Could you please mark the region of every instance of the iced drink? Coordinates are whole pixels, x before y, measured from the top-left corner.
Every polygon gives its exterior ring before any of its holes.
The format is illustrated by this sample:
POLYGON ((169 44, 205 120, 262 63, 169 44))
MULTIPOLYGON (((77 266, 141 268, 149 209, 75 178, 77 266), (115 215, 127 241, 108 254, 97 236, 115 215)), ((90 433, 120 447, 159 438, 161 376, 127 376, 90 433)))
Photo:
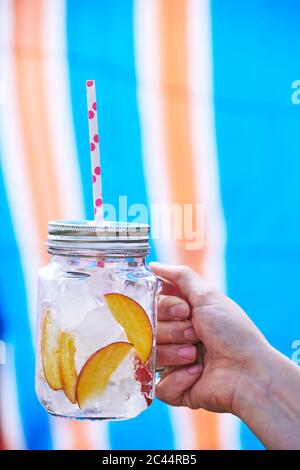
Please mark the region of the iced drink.
POLYGON ((48 412, 55 415, 77 419, 92 419, 115 420, 132 418, 140 413, 150 405, 154 397, 155 363, 156 303, 158 286, 157 280, 145 266, 145 257, 148 252, 148 226, 132 226, 125 224, 110 224, 105 227, 95 227, 95 223, 81 222, 77 223, 57 221, 49 224, 48 246, 52 257, 50 263, 41 270, 39 280, 39 323, 37 344, 36 388, 39 399, 48 412))

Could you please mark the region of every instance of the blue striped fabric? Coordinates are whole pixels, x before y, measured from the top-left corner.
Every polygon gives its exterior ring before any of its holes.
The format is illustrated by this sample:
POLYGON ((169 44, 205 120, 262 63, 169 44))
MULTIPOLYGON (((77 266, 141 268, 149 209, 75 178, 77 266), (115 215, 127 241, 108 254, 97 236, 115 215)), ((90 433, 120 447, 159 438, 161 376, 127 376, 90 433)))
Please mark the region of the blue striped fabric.
MULTIPOLYGON (((300 5, 298 0, 279 1, 273 0, 247 1, 225 0, 203 0, 202 4, 210 8, 211 36, 203 48, 202 62, 206 49, 212 53, 215 129, 211 130, 217 144, 217 173, 214 183, 218 191, 220 186, 226 229, 226 252, 224 261, 221 247, 217 263, 225 264, 228 294, 241 304, 274 346, 290 357, 292 353, 292 342, 299 337, 298 288, 300 252, 299 232, 300 228, 299 145, 300 106, 292 105, 291 98, 293 81, 300 78, 298 54, 300 5)), ((126 195, 128 205, 139 203, 149 205, 149 180, 145 170, 151 166, 142 151, 149 143, 145 136, 152 117, 147 99, 138 107, 137 93, 141 84, 137 79, 138 66, 135 62, 137 43, 142 53, 149 46, 135 29, 135 8, 139 2, 131 0, 66 0, 66 35, 59 46, 68 51, 66 65, 70 87, 74 129, 86 217, 92 220, 92 197, 85 87, 86 79, 96 79, 101 144, 104 202, 119 206, 118 196, 126 195)), ((7 341, 9 374, 16 376, 17 398, 21 429, 13 429, 16 435, 3 432, 9 446, 19 445, 18 435, 24 438, 24 446, 29 449, 49 449, 63 445, 59 442, 65 429, 69 429, 71 445, 78 446, 74 429, 55 426, 38 402, 34 389, 34 353, 29 322, 27 282, 32 282, 24 267, 18 225, 14 225, 15 207, 7 192, 9 175, 0 167, 0 340, 7 341)), ((185 429, 182 423, 191 423, 190 415, 174 415, 166 405, 156 400, 148 410, 133 420, 108 425, 108 445, 113 449, 174 449, 178 443, 192 441, 197 430, 205 434, 200 421, 194 429, 185 429)), ((243 449, 259 449, 264 448, 247 427, 241 426, 241 440, 243 449)), ((148 98, 160 93, 159 104, 174 84, 164 84, 157 93, 155 81, 159 74, 154 73, 149 80, 148 98)), ((186 51, 188 58, 199 46, 192 43, 198 36, 188 23, 186 51)), ((97 447, 97 430, 83 426, 83 435, 91 446, 97 447)), ((1 67, 12 50, 0 49, 0 79, 16 72, 4 73, 1 67)), ((13 26, 0 39, 0 45, 14 43, 13 26)), ((20 152, 30 175, 30 159, 20 138, 20 152)), ((195 171, 195 180, 200 187, 205 177, 200 164, 195 171)), ((199 86, 199 102, 192 103, 203 122, 202 108, 199 104, 203 89, 199 86)), ((165 38, 159 28, 159 7, 153 18, 161 41, 165 38)), ((7 1, 5 10, 8 19, 14 15, 13 2, 7 1)), ((220 420, 217 425, 216 439, 227 432, 220 420)), ((190 89, 178 92, 179 99, 195 96, 190 89)), ((18 101, 17 83, 9 84, 11 95, 18 101)), ((204 160, 207 142, 194 153, 204 160)), ((182 0, 190 13, 197 0, 182 0)), ((161 248, 159 239, 149 258, 154 259, 161 248)), ((160 55, 153 41, 148 50, 160 55)), ((30 58, 28 45, 20 52, 30 58)), ((29 18, 34 18, 31 0, 26 0, 31 8, 29 18)), ((188 81, 197 67, 186 72, 188 81)), ((27 189, 29 193, 35 178, 30 178, 27 189)), ((56 131, 49 126, 50 142, 56 131)), ((160 149, 166 164, 165 149, 160 149)), ((41 12, 38 21, 46 21, 41 12)), ((191 135, 196 130, 190 122, 191 135)), ((0 154, 5 149, 0 140, 0 154)), ((188 13, 184 21, 192 21, 188 13)), ((211 166, 203 164, 204 172, 211 166)), ((15 173, 10 165, 10 177, 15 173)), ((209 157, 215 152, 208 148, 209 157)), ((148 36, 155 30, 149 27, 148 36)), ((154 13, 147 2, 149 12, 154 13)))

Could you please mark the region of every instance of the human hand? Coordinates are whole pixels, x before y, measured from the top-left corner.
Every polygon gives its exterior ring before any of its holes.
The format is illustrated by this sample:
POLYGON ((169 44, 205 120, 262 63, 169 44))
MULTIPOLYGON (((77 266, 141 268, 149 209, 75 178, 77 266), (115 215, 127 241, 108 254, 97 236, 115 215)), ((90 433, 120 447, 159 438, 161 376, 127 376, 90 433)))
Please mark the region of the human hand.
POLYGON ((150 270, 167 281, 163 286, 159 301, 158 314, 157 363, 158 367, 168 367, 156 389, 158 398, 172 405, 194 408, 204 408, 211 411, 238 413, 250 376, 261 373, 257 366, 271 347, 264 337, 243 310, 233 301, 207 284, 200 276, 185 266, 168 266, 158 263, 150 263, 150 270), (199 364, 199 348, 195 345, 200 342, 203 344, 202 364, 199 364))

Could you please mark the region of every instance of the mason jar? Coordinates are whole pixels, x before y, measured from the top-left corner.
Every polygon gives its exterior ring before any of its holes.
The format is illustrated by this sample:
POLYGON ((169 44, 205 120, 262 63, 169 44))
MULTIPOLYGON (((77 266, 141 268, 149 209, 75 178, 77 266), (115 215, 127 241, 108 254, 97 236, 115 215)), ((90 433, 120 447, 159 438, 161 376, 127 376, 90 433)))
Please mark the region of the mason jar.
POLYGON ((146 260, 149 250, 149 225, 122 223, 98 223, 87 221, 73 222, 57 220, 49 222, 47 247, 51 257, 48 265, 42 268, 39 274, 38 293, 38 314, 36 368, 36 391, 40 402, 50 414, 75 419, 123 420, 135 417, 150 405, 154 396, 155 370, 155 347, 158 280, 147 268, 146 260))

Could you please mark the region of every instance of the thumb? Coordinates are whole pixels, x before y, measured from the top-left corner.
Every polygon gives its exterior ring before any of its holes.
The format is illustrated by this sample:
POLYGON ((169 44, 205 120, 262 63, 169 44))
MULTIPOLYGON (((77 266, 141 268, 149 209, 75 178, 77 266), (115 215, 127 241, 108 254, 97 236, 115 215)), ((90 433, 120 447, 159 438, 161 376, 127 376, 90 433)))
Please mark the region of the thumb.
POLYGON ((185 393, 201 376, 203 369, 200 364, 193 364, 192 366, 176 369, 166 375, 159 383, 156 388, 156 395, 160 400, 172 405, 177 406, 183 405, 183 398, 185 393))
POLYGON ((206 293, 208 289, 208 285, 202 277, 187 266, 181 265, 168 265, 161 263, 155 262, 151 262, 149 266, 152 272, 168 281, 177 286, 182 296, 188 300, 191 306, 196 306, 200 296, 206 293))

